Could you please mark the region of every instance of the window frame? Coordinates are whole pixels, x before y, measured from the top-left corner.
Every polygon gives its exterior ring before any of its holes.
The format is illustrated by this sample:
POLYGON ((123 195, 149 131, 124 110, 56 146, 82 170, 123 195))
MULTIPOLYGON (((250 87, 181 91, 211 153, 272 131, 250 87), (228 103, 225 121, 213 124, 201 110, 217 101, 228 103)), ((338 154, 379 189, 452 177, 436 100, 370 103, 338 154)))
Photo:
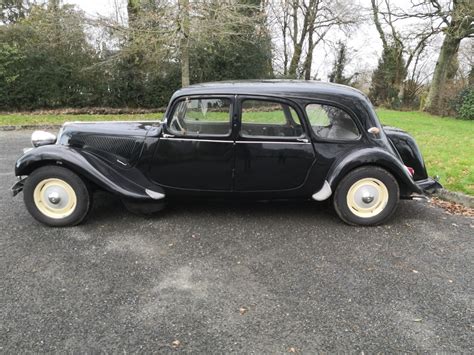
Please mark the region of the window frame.
POLYGON ((305 100, 301 103, 304 109, 304 115, 307 122, 310 133, 313 138, 318 141, 330 143, 351 143, 358 142, 362 139, 363 135, 363 128, 360 121, 353 111, 344 106, 332 101, 322 100, 312 100, 305 100), (313 129, 311 122, 307 113, 307 106, 312 104, 323 105, 335 107, 341 110, 347 114, 352 120, 358 130, 358 136, 353 139, 342 139, 328 138, 322 137, 316 134, 313 129))
POLYGON ((233 136, 235 104, 235 95, 221 95, 205 94, 203 95, 186 95, 178 97, 174 100, 166 116, 166 132, 176 137, 194 139, 214 138, 219 139, 232 137, 233 136), (191 100, 220 99, 224 99, 229 100, 229 118, 228 122, 229 126, 229 131, 225 134, 183 134, 180 132, 176 131, 171 127, 171 123, 174 114, 177 109, 179 104, 187 99, 191 100))
POLYGON ((306 139, 309 141, 311 137, 308 133, 308 128, 306 124, 306 117, 302 111, 300 106, 296 102, 278 97, 269 96, 245 95, 237 95, 237 115, 238 119, 237 132, 237 139, 243 141, 266 141, 289 142, 301 142, 302 139, 306 139), (251 136, 242 134, 242 126, 243 102, 246 101, 264 101, 287 105, 294 110, 298 117, 299 122, 295 122, 296 124, 300 123, 303 133, 299 136, 251 136))

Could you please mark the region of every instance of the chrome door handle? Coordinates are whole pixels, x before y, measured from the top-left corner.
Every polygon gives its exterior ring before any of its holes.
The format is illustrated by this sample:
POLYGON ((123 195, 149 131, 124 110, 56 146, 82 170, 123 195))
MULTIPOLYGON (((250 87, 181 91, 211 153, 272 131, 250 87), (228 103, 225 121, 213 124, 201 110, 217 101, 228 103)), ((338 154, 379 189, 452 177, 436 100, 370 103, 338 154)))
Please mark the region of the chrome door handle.
POLYGON ((176 136, 173 135, 164 133, 162 136, 164 138, 173 138, 176 136))
POLYGON ((309 143, 309 139, 305 138, 297 138, 297 141, 305 143, 309 143))

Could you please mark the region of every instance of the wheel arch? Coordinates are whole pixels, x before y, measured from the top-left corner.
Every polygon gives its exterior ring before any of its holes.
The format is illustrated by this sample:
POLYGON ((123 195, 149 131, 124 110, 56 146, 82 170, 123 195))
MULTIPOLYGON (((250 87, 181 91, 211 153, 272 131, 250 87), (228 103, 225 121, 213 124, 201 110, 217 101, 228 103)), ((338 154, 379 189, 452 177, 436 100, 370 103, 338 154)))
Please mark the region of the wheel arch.
MULTIPOLYGON (((58 145, 51 145, 47 146, 42 146, 29 151, 17 160, 15 167, 15 175, 20 176, 28 175, 37 168, 48 165, 61 166, 69 169, 90 183, 94 184, 100 188, 116 194, 122 197, 149 200, 150 196, 145 191, 147 187, 140 186, 129 179, 121 172, 102 160, 90 154, 84 155, 81 152, 66 146, 58 145)), ((156 186, 154 190, 161 192, 156 186)))
POLYGON ((378 167, 384 169, 393 175, 399 185, 401 198, 407 198, 413 193, 423 193, 415 183, 402 163, 395 157, 381 149, 363 149, 352 152, 339 159, 334 163, 329 171, 326 179, 331 187, 332 191, 335 191, 339 183, 345 175, 354 170, 361 167, 368 166, 378 167))

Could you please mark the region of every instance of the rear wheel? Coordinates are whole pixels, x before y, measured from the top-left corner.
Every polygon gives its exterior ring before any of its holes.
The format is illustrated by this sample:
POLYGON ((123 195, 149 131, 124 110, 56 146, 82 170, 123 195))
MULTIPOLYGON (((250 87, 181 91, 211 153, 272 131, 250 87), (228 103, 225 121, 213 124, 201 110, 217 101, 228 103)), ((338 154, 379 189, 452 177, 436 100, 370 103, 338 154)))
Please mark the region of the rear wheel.
POLYGON ((91 200, 89 191, 85 183, 78 175, 66 168, 55 166, 46 166, 33 171, 26 180, 24 187, 24 201, 27 208, 31 215, 41 223, 51 226, 69 226, 76 225, 83 221, 90 209, 91 205, 91 200))
POLYGON ((348 224, 357 225, 377 225, 386 222, 394 213, 398 204, 399 198, 399 187, 395 178, 387 170, 377 167, 371 167, 367 166, 356 169, 343 178, 337 187, 335 192, 333 201, 335 209, 341 219, 348 224))

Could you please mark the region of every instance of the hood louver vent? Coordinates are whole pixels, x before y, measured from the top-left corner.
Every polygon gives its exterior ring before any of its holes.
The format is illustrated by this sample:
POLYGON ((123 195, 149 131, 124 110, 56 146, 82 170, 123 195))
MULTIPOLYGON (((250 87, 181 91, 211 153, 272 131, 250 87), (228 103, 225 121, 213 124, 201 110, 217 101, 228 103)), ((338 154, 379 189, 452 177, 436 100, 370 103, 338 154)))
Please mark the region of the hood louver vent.
POLYGON ((134 154, 136 148, 138 144, 137 140, 135 138, 123 137, 99 136, 97 135, 85 135, 74 137, 73 141, 69 143, 75 146, 80 146, 80 148, 97 150, 113 154, 127 159, 131 159, 134 154))

